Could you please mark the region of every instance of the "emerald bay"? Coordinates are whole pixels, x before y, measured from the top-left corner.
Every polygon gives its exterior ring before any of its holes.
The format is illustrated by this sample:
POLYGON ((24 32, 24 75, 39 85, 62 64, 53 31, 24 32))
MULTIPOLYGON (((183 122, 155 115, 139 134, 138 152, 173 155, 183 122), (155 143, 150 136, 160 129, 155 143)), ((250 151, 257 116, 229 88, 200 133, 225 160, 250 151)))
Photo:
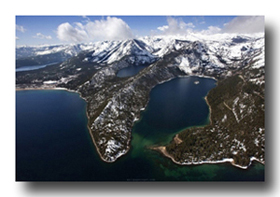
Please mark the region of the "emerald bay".
POLYGON ((211 88, 215 87, 215 80, 206 78, 189 77, 185 78, 178 78, 164 83, 155 87, 150 94, 150 100, 146 109, 141 114, 140 120, 136 122, 132 132, 131 148, 128 153, 112 164, 103 162, 97 153, 90 136, 87 127, 86 104, 84 100, 80 98, 78 94, 61 90, 32 90, 16 92, 16 111, 17 115, 16 130, 17 153, 16 157, 17 171, 17 181, 52 180, 121 181, 143 180, 150 181, 166 181, 170 180, 179 181, 216 181, 229 180, 233 181, 250 180, 264 180, 264 166, 256 162, 247 170, 239 169, 229 164, 205 164, 197 166, 179 166, 155 151, 149 149, 150 146, 167 144, 178 132, 186 127, 208 124, 209 109, 203 98, 211 88), (179 117, 180 110, 185 111, 179 117), (169 91, 173 93, 164 97, 169 91), (198 86, 193 82, 199 81, 198 86))
POLYGON ((15 68, 16 104, 16 180, 23 181, 34 180, 61 181, 65 180, 80 181, 260 181, 264 181, 265 157, 265 51, 264 16, 81 16, 16 16, 16 53, 15 68))

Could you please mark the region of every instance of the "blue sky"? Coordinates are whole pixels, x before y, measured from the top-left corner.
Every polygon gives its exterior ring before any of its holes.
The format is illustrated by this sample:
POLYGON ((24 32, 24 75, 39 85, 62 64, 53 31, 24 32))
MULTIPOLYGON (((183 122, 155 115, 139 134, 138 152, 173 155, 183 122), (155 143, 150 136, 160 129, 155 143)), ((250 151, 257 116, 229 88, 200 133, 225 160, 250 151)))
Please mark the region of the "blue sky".
POLYGON ((245 16, 247 17, 235 16, 16 16, 16 45, 23 45, 53 44, 64 43, 71 43, 92 42, 102 40, 123 39, 144 36, 166 34, 184 34, 192 32, 198 32, 208 34, 227 32, 225 30, 232 32, 233 30, 247 32, 256 32, 265 27, 264 26, 264 18, 262 17, 245 16), (251 28, 248 31, 247 27, 251 28))

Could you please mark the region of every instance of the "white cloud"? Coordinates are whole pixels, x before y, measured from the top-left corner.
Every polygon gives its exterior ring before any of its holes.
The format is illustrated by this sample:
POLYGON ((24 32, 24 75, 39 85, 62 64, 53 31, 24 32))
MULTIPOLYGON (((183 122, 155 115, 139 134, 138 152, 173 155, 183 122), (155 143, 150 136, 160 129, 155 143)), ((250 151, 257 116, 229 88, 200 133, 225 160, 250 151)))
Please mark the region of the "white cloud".
POLYGON ((15 39, 18 40, 19 40, 19 37, 16 36, 15 39))
POLYGON ((195 25, 192 23, 188 23, 187 22, 186 27, 191 28, 195 28, 195 25))
POLYGON ((166 24, 165 26, 158 27, 157 29, 161 31, 165 31, 169 28, 166 24))
MULTIPOLYGON (((208 26, 208 28, 203 30, 196 31, 195 29, 195 25, 192 23, 185 23, 183 20, 170 17, 167 18, 167 21, 168 25, 161 26, 157 28, 162 34, 173 35, 181 34, 182 35, 190 33, 197 33, 206 35, 210 35, 222 33, 255 33, 264 32, 264 17, 262 16, 238 16, 229 22, 225 24, 223 28, 216 26, 208 26)), ((204 20, 200 22, 198 20, 197 23, 201 24, 205 24, 204 20)), ((154 34, 159 32, 153 31, 153 32, 154 34)))
POLYGON ((130 28, 123 20, 115 17, 108 17, 105 19, 90 21, 91 20, 86 21, 85 20, 86 24, 79 23, 77 22, 73 24, 76 26, 73 26, 68 23, 64 23, 58 26, 57 31, 57 36, 60 40, 65 41, 77 42, 97 40, 117 40, 126 39, 134 37, 130 28))
POLYGON ((100 20, 96 20, 92 22, 91 21, 86 24, 85 27, 91 39, 102 40, 119 40, 126 39, 134 37, 130 28, 123 20, 115 17, 108 17, 104 20, 105 19, 100 20))
POLYGON ((86 15, 82 15, 82 18, 87 19, 89 22, 90 20, 86 15))
POLYGON ((53 37, 44 35, 41 33, 37 33, 34 37, 33 35, 34 38, 45 39, 53 39, 51 38, 53 37))
POLYGON ((77 26, 76 27, 82 30, 84 30, 84 27, 82 23, 77 22, 73 23, 77 26))
POLYGON ((60 40, 64 41, 77 42, 81 42, 87 39, 88 38, 87 33, 83 30, 77 25, 74 27, 67 22, 59 25, 57 29, 57 36, 60 40))
POLYGON ((185 23, 183 20, 179 19, 178 20, 172 17, 168 17, 167 20, 168 25, 163 26, 156 28, 159 30, 164 34, 170 35, 185 34, 191 31, 195 27, 193 23, 185 23))
POLYGON ((233 19, 233 20, 228 23, 224 24, 223 32, 228 33, 255 33, 264 32, 264 17, 262 16, 240 16, 233 19))
POLYGON ((85 15, 83 15, 82 18, 83 18, 82 22, 86 23, 90 21, 90 18, 85 15))
POLYGON ((16 24, 16 30, 22 32, 23 34, 26 30, 24 27, 16 24))
POLYGON ((202 30, 200 33, 209 35, 214 34, 220 33, 222 29, 216 26, 209 26, 207 30, 202 30))

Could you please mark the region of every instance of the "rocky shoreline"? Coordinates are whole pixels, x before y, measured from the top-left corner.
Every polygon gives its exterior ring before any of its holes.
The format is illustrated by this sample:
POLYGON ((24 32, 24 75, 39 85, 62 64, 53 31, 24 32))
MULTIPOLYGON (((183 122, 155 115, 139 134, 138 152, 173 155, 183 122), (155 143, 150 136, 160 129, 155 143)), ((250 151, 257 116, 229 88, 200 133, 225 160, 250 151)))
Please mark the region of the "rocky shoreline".
POLYGON ((157 151, 161 153, 166 157, 172 160, 172 162, 176 163, 178 165, 186 166, 195 165, 212 164, 229 163, 230 163, 234 166, 244 170, 247 169, 250 165, 251 167, 252 161, 256 161, 264 165, 265 165, 265 162, 263 162, 254 157, 252 157, 251 156, 249 165, 246 166, 242 166, 234 163, 234 159, 232 158, 223 158, 222 160, 210 161, 205 161, 193 162, 181 163, 175 160, 173 156, 169 154, 166 150, 166 146, 160 146, 156 147, 150 147, 151 150, 153 150, 157 151))

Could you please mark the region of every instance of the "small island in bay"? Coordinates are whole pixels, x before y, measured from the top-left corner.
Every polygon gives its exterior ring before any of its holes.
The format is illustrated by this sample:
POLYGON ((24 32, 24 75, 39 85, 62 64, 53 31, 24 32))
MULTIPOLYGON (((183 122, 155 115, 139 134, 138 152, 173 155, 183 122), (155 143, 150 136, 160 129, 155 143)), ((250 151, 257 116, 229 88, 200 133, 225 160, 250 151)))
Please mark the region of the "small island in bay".
POLYGON ((132 130, 135 123, 141 119, 141 112, 148 106, 151 90, 158 85, 176 78, 198 77, 192 84, 201 86, 199 78, 211 78, 216 80, 216 87, 212 88, 204 99, 209 108, 209 123, 205 125, 189 127, 177 132, 171 142, 163 146, 155 144, 150 148, 161 153, 178 165, 212 164, 229 162, 234 166, 247 170, 254 160, 265 165, 265 101, 264 97, 265 89, 264 32, 260 32, 253 34, 221 34, 217 40, 215 35, 202 34, 192 35, 165 35, 149 36, 116 40, 106 40, 88 44, 60 45, 45 47, 17 47, 16 69, 16 90, 45 89, 56 89, 77 92, 87 103, 86 111, 88 119, 88 128, 94 145, 100 157, 104 162, 113 163, 128 152, 131 147, 132 130), (34 69, 21 69, 32 65, 34 69), (30 56, 25 54, 30 50, 30 56), (47 65, 36 68, 39 65, 47 65))

